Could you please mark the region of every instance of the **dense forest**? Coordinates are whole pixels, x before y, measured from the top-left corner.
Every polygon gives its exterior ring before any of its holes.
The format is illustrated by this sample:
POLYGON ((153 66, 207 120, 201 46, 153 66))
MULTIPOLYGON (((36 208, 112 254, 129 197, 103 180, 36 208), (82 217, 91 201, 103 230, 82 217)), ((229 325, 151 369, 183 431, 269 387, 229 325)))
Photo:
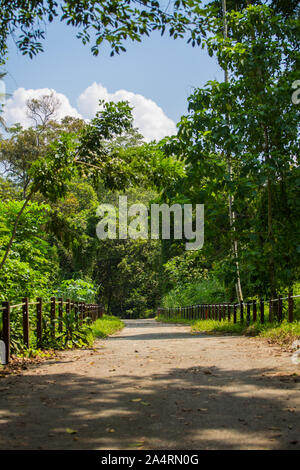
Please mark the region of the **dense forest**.
MULTIPOLYGON (((60 102, 51 94, 27 102, 27 113, 33 125, 25 129, 17 123, 8 128, 2 119, 0 149, 0 300, 57 296, 102 303, 108 312, 121 317, 146 317, 154 314, 158 306, 181 306, 197 303, 263 298, 292 291, 299 293, 300 224, 299 171, 299 99, 292 100, 293 93, 300 96, 293 84, 299 80, 300 61, 299 50, 300 28, 298 2, 227 1, 227 12, 222 1, 212 1, 200 9, 196 2, 175 2, 173 16, 164 16, 153 2, 140 2, 140 8, 148 6, 142 22, 130 11, 132 28, 122 35, 100 30, 93 53, 97 55, 101 40, 111 41, 112 51, 117 53, 123 50, 122 41, 128 36, 134 40, 153 29, 168 29, 175 39, 184 36, 196 47, 200 44, 216 57, 224 73, 224 81, 211 80, 202 88, 196 88, 188 100, 188 110, 177 125, 178 134, 156 142, 147 143, 133 126, 132 111, 127 102, 99 102, 99 112, 89 122, 68 116, 59 121, 55 118, 60 102), (185 240, 171 239, 97 239, 96 228, 98 222, 97 207, 103 203, 117 204, 119 195, 127 195, 129 203, 158 204, 205 204, 205 237, 202 249, 189 252, 185 248, 185 240), (183 12, 181 21, 176 15, 176 8, 183 12)), ((16 42, 20 50, 33 56, 41 50, 40 37, 31 32, 38 14, 31 9, 32 16, 24 30, 32 33, 16 42)), ((82 40, 89 41, 88 31, 93 21, 92 12, 86 24, 75 18, 71 1, 64 14, 83 27, 82 40)), ((0 31, 3 66, 5 62, 8 26, 3 24, 0 31)), ((22 20, 16 9, 9 21, 17 31, 22 20)), ((51 15, 51 2, 40 2, 40 15, 51 15)), ((126 10, 113 12, 126 29, 124 17, 126 10)), ((0 2, 7 8, 16 2, 0 2)))

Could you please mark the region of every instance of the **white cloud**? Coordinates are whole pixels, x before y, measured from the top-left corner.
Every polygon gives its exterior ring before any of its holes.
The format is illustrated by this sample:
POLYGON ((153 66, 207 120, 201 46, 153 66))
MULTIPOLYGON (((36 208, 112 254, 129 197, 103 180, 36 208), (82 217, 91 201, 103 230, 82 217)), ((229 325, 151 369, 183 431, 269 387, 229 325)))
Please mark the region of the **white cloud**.
POLYGON ((67 97, 64 95, 48 88, 38 89, 29 89, 19 88, 13 93, 12 97, 6 100, 4 108, 4 118, 7 124, 11 125, 15 123, 20 123, 23 127, 28 127, 34 124, 32 120, 26 115, 26 102, 28 99, 39 98, 45 95, 50 95, 52 91, 54 95, 59 101, 60 105, 56 114, 56 119, 60 120, 67 115, 75 117, 81 117, 78 111, 73 107, 71 105, 67 97))
POLYGON ((113 93, 108 92, 108 90, 100 84, 94 83, 85 90, 79 97, 77 101, 78 108, 84 117, 91 118, 99 108, 99 99, 103 99, 106 101, 128 101, 133 108, 134 126, 138 128, 141 133, 147 141, 155 139, 159 140, 167 135, 171 135, 176 133, 176 127, 174 122, 166 116, 164 112, 154 101, 146 98, 142 95, 125 90, 119 90, 113 93))
POLYGON ((34 98, 38 98, 44 95, 49 95, 52 91, 59 100, 61 105, 57 113, 57 119, 60 119, 67 115, 89 119, 93 117, 99 108, 99 100, 103 99, 106 101, 128 101, 133 108, 134 126, 138 128, 140 132, 144 137, 146 141, 157 140, 176 133, 176 128, 175 124, 154 101, 143 96, 126 90, 121 90, 111 93, 103 86, 94 82, 91 86, 87 87, 78 98, 77 103, 78 109, 72 107, 67 97, 64 95, 48 88, 38 89, 29 89, 19 88, 13 93, 12 97, 6 100, 3 117, 8 125, 19 123, 26 127, 34 124, 26 115, 26 100, 34 98))

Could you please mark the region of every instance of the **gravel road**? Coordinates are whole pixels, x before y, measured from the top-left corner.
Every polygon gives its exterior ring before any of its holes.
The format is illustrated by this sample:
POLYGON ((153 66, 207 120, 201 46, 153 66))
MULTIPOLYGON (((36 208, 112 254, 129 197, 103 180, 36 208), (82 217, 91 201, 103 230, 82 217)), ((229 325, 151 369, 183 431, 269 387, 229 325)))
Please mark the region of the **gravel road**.
POLYGON ((68 351, 37 366, 31 366, 20 375, 0 379, 0 449, 200 449, 300 449, 300 419, 299 366, 293 365, 289 354, 256 338, 230 336, 192 335, 188 326, 163 324, 150 320, 125 320, 126 326, 122 331, 105 340, 98 340, 93 350, 68 351))

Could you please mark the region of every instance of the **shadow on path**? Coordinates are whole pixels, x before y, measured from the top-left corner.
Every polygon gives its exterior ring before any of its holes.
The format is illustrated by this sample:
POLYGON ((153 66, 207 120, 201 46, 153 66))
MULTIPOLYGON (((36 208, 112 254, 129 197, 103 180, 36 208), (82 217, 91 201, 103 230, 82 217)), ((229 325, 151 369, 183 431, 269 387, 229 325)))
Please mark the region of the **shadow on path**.
POLYGON ((225 371, 214 367, 208 376, 203 368, 171 368, 168 374, 154 374, 150 377, 119 375, 108 378, 84 377, 76 373, 35 375, 2 379, 0 383, 0 422, 1 426, 0 449, 122 449, 138 447, 160 449, 222 449, 257 448, 292 449, 299 448, 299 415, 284 399, 284 389, 295 390, 299 386, 288 377, 268 378, 261 376, 269 370, 225 371), (251 396, 251 389, 260 389, 260 395, 251 396), (274 388, 281 393, 277 397, 271 393, 274 388))

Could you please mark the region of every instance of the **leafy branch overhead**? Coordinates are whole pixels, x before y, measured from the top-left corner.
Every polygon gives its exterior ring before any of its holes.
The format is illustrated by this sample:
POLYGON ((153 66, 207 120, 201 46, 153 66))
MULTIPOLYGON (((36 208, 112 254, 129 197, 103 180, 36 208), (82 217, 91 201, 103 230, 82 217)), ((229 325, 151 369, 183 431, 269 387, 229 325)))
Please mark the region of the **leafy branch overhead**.
MULTIPOLYGON (((21 53, 31 58, 43 51, 43 43, 46 38, 46 25, 60 20, 76 30, 76 36, 85 44, 92 43, 91 50, 93 55, 98 56, 102 42, 108 43, 112 56, 126 50, 124 45, 128 40, 140 42, 144 36, 149 36, 151 32, 158 31, 162 35, 168 32, 170 37, 176 38, 184 38, 193 46, 199 46, 208 33, 215 32, 220 26, 219 20, 222 16, 222 2, 218 0, 203 2, 196 0, 159 1, 155 0, 128 0, 124 1, 108 0, 99 1, 93 0, 65 0, 61 1, 47 0, 0 0, 0 63, 4 63, 7 58, 9 37, 13 39, 21 53)), ((241 11, 250 4, 269 4, 275 12, 287 17, 296 16, 299 11, 299 0, 291 0, 287 2, 283 0, 255 0, 251 1, 245 0, 227 0, 228 11, 234 10, 241 11)))
POLYGON ((193 44, 200 43, 201 37, 204 33, 204 19, 198 16, 201 11, 198 1, 186 0, 177 0, 168 8, 161 2, 153 0, 132 0, 122 1, 108 0, 104 1, 86 0, 73 1, 67 0, 60 2, 49 0, 26 1, 22 0, 0 0, 1 13, 0 28, 0 61, 6 59, 8 38, 14 36, 17 46, 23 54, 28 54, 31 58, 43 50, 43 42, 45 38, 46 24, 58 20, 64 22, 77 30, 76 36, 85 44, 92 42, 91 52, 98 56, 100 44, 106 40, 111 49, 111 55, 125 51, 124 43, 127 39, 140 42, 143 36, 149 36, 150 32, 157 30, 163 34, 168 29, 169 35, 175 38, 182 37, 188 33, 193 44))

